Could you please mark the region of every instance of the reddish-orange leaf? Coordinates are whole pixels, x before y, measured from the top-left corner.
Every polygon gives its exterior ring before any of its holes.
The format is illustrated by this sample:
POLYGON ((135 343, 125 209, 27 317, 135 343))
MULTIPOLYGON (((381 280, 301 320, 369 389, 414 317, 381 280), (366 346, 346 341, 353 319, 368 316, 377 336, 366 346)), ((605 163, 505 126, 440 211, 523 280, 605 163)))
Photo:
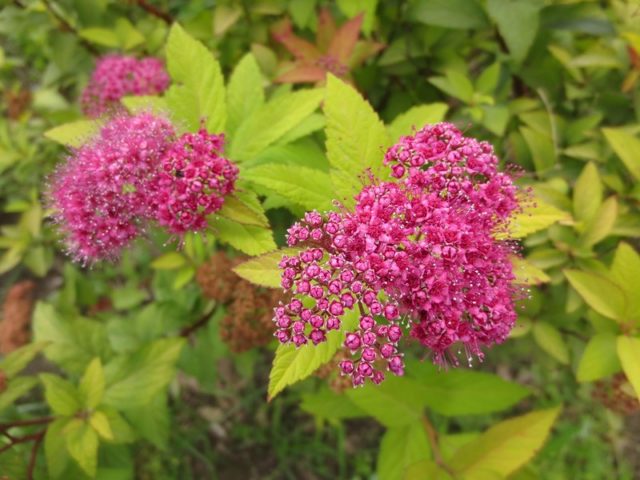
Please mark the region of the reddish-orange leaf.
POLYGON ((328 51, 328 55, 335 58, 341 63, 346 65, 348 62, 352 54, 360 33, 361 26, 364 18, 364 13, 360 13, 342 25, 337 32, 330 44, 328 51))
POLYGON ((315 45, 308 41, 295 35, 292 29, 291 23, 287 18, 283 21, 278 23, 272 30, 273 38, 280 43, 295 57, 300 60, 307 62, 312 62, 318 59, 322 55, 315 45))
POLYGON ((325 7, 320 9, 318 16, 318 21, 316 37, 316 44, 321 51, 326 52, 332 39, 336 33, 336 23, 328 8, 325 7))
POLYGON ((326 71, 320 67, 309 65, 305 66, 298 66, 278 76, 274 81, 278 83, 316 83, 324 80, 326 75, 326 71))

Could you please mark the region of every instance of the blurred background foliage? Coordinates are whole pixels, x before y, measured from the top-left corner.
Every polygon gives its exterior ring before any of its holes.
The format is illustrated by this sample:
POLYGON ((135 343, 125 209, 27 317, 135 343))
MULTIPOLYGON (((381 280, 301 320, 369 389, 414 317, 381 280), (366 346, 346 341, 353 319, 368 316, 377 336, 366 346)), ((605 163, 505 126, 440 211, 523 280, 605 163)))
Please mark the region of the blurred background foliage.
POLYGON ((4 300, 0 336, 0 478, 200 479, 293 478, 394 479, 398 478, 627 479, 640 478, 640 295, 640 212, 640 94, 640 2, 633 0, 590 1, 566 0, 280 0, 260 1, 168 0, 5 0, 0 13, 0 91, 3 115, 0 119, 0 294, 4 300), (428 361, 410 363, 407 378, 385 383, 380 389, 349 390, 326 368, 267 403, 269 367, 275 347, 270 341, 270 306, 278 294, 249 284, 230 271, 244 254, 256 255, 283 243, 285 229, 307 208, 321 208, 323 201, 275 184, 273 178, 296 169, 329 170, 324 153, 325 121, 311 87, 324 87, 327 72, 351 82, 378 113, 393 140, 411 131, 411 125, 447 118, 469 134, 492 142, 505 163, 518 165, 520 182, 530 187, 542 208, 523 233, 524 276, 533 281, 512 338, 470 369, 437 372, 428 361), (255 133, 271 127, 281 111, 252 110, 253 125, 229 112, 230 158, 241 161, 242 178, 260 197, 243 198, 234 214, 252 217, 254 223, 242 233, 221 221, 218 236, 188 237, 178 252, 156 231, 157 242, 141 241, 117 263, 83 268, 66 258, 42 202, 47 177, 65 154, 51 128, 82 119, 77 101, 98 56, 111 52, 164 57, 167 32, 174 21, 214 53, 226 78, 244 95, 265 95, 292 120, 273 138, 257 142, 255 133), (292 108, 304 97, 309 104, 303 113, 292 108))

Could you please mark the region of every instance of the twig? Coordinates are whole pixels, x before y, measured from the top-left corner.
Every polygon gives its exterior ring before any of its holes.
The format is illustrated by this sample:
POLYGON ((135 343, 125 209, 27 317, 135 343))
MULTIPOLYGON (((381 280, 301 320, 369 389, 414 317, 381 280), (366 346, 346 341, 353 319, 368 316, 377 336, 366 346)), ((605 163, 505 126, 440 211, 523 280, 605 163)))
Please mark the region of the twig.
POLYGON ((98 49, 81 37, 78 32, 76 28, 71 25, 53 6, 49 0, 41 0, 47 10, 58 22, 61 30, 69 32, 76 36, 81 44, 91 53, 95 55, 99 55, 98 49))
POLYGON ((169 25, 173 23, 174 21, 173 17, 168 13, 159 9, 159 8, 154 5, 150 4, 145 0, 137 0, 138 7, 140 7, 152 15, 153 15, 162 20, 169 25))
POLYGON ((29 464, 27 470, 27 480, 33 480, 34 476, 33 476, 36 464, 37 454, 45 434, 46 430, 41 432, 41 434, 36 438, 32 447, 31 452, 29 464))
POLYGON ((50 416, 45 417, 41 417, 32 419, 24 420, 19 420, 12 422, 0 424, 0 432, 5 433, 8 429, 16 427, 25 426, 29 426, 45 424, 52 422, 57 417, 50 416))
POLYGON ((207 324, 211 317, 213 313, 209 312, 204 314, 201 318, 192 324, 185 327, 181 329, 179 335, 186 338, 199 329, 207 324))
POLYGON ((28 435, 21 437, 14 437, 14 440, 0 448, 0 453, 4 452, 16 445, 34 440, 40 442, 46 433, 46 429, 40 431, 33 434, 28 435))
POLYGON ((427 417, 423 416, 422 420, 429 442, 433 455, 433 459, 438 466, 444 470, 454 479, 458 478, 456 473, 444 460, 440 451, 438 444, 438 435, 434 428, 427 417))

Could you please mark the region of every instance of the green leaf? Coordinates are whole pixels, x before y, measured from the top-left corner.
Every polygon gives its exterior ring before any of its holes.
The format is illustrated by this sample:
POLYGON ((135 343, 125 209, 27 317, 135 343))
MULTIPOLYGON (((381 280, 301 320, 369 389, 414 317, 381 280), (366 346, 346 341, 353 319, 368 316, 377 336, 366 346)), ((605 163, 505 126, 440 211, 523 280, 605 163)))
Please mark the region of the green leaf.
POLYGON ((97 466, 97 456, 99 441, 98 436, 91 426, 87 423, 79 419, 73 419, 64 429, 62 438, 66 440, 67 450, 71 456, 80 466, 85 473, 91 477, 95 477, 97 466))
POLYGON ((556 157, 555 148, 551 137, 532 128, 524 126, 519 129, 531 153, 536 172, 539 173, 544 173, 554 166, 556 162, 556 157))
POLYGON ((269 227, 269 222, 265 214, 264 209, 256 194, 252 192, 236 192, 235 194, 226 196, 222 209, 216 213, 217 214, 232 221, 243 224, 264 227, 269 227))
POLYGON ((151 262, 151 267, 157 270, 174 270, 184 266, 187 260, 183 254, 176 252, 169 252, 162 255, 151 262))
POLYGON ((252 256, 259 255, 276 249, 277 247, 273 239, 273 234, 271 230, 266 228, 249 225, 245 225, 222 217, 218 217, 210 223, 215 235, 223 242, 227 243, 242 252, 252 256))
POLYGON ((388 127, 388 130, 391 141, 396 142, 400 137, 413 134, 414 128, 418 130, 426 125, 441 122, 444 118, 449 108, 447 104, 443 103, 434 103, 430 104, 414 106, 407 111, 397 116, 388 127))
POLYGON ((308 210, 327 210, 332 207, 333 187, 329 174, 319 170, 299 166, 293 169, 288 165, 261 165, 248 170, 242 175, 245 179, 272 190, 288 200, 302 206, 308 210))
POLYGON ((599 208, 602 203, 603 195, 603 186, 597 168, 594 163, 590 162, 583 169, 574 186, 573 201, 573 208, 576 219, 581 221, 588 222, 594 217, 599 208))
POLYGON ((261 106, 251 115, 244 118, 243 122, 239 125, 229 147, 228 156, 234 161, 245 161, 253 158, 297 126, 317 109, 323 97, 324 91, 320 88, 310 90, 299 90, 292 93, 280 95, 261 106))
POLYGON ((455 70, 447 70, 444 77, 430 77, 428 81, 448 95, 458 99, 468 104, 473 103, 474 88, 470 79, 465 75, 455 70))
POLYGON ((531 234, 544 229, 559 221, 569 219, 569 215, 565 212, 537 198, 533 199, 527 199, 522 211, 515 214, 511 217, 508 237, 513 238, 523 238, 531 234))
POLYGON ((9 380, 7 386, 0 394, 0 412, 14 404, 14 402, 31 390, 34 387, 38 384, 38 380, 34 377, 21 376, 9 380))
POLYGON ((48 404, 54 413, 65 416, 69 416, 74 414, 80 409, 81 405, 78 391, 75 386, 68 381, 56 375, 44 373, 39 376, 44 385, 45 389, 45 397, 48 404))
POLYGON ((332 359, 343 342, 344 332, 354 327, 358 320, 358 314, 353 310, 343 316, 341 329, 328 332, 326 341, 316 346, 311 344, 304 345, 298 348, 291 344, 278 346, 269 378, 268 399, 272 399, 285 388, 309 376, 318 368, 332 359))
POLYGON ((622 161, 631 174, 636 180, 640 180, 640 140, 623 129, 603 128, 602 131, 606 139, 616 154, 622 161))
POLYGON ((455 480, 445 470, 440 467, 432 460, 422 460, 407 467, 405 477, 404 475, 403 480, 455 480))
POLYGON ((411 465, 422 460, 426 460, 430 458, 431 450, 425 430, 421 422, 417 422, 411 425, 388 428, 382 439, 378 455, 376 471, 378 478, 386 480, 403 480, 406 469, 411 465))
POLYGON ((152 443, 159 449, 166 450, 168 446, 169 436, 171 428, 171 418, 166 394, 159 394, 154 397, 151 402, 143 407, 125 409, 124 414, 140 436, 152 443))
POLYGON ((111 298, 113 303, 113 307, 117 310, 129 310, 143 303, 148 297, 148 292, 144 289, 134 284, 129 283, 129 285, 114 289, 111 293, 111 298))
POLYGON ((618 203, 616 197, 612 196, 605 200, 600 207, 593 218, 588 223, 584 232, 580 239, 580 243, 585 246, 590 247, 607 237, 611 233, 616 221, 618 213, 618 203))
POLYGON ((51 478, 58 478, 65 472, 69 459, 69 454, 67 450, 65 441, 60 439, 64 439, 63 432, 65 428, 72 419, 66 418, 58 418, 48 425, 44 440, 44 448, 48 471, 51 478))
POLYGON ((97 27, 92 27, 79 30, 77 35, 93 43, 107 47, 116 48, 120 46, 120 40, 117 34, 114 30, 97 27))
POLYGON ((174 84, 165 94, 169 106, 176 120, 183 122, 189 131, 196 131, 200 126, 201 119, 205 119, 205 125, 208 131, 217 133, 224 132, 227 118, 224 82, 219 64, 208 49, 201 43, 190 36, 179 24, 175 23, 170 31, 166 46, 167 66, 174 84))
POLYGON ((114 436, 110 426, 108 418, 106 414, 100 411, 94 411, 89 418, 89 423, 99 436, 107 440, 113 440, 114 436))
POLYGON ((121 17, 116 20, 115 26, 115 30, 118 37, 120 47, 125 50, 131 49, 144 42, 145 39, 141 32, 135 28, 129 20, 125 17, 121 17))
POLYGON ((470 29, 487 27, 488 23, 487 18, 480 4, 475 0, 417 0, 412 6, 407 15, 408 18, 430 25, 456 29, 470 29))
POLYGON ((383 167, 384 152, 389 143, 388 135, 383 124, 369 103, 352 87, 329 73, 327 80, 327 91, 324 107, 327 124, 325 129, 327 154, 331 169, 331 176, 338 199, 348 207, 354 204, 353 196, 361 190, 367 168, 378 178, 384 178, 383 167))
POLYGON ((528 389, 518 384, 504 380, 496 375, 472 370, 459 370, 441 371, 428 362, 413 362, 408 364, 407 374, 419 382, 426 392, 423 403, 437 413, 448 416, 474 415, 490 413, 506 409, 517 403, 530 394, 528 389))
POLYGON ((617 351, 623 370, 634 390, 639 400, 640 398, 640 339, 634 337, 624 336, 619 336, 617 340, 617 351))
POLYGON ((627 243, 620 243, 617 248, 614 257, 610 272, 611 279, 619 286, 623 289, 627 297, 629 308, 629 318, 637 322, 640 321, 640 295, 637 294, 640 292, 640 256, 636 250, 627 243))
POLYGON ((182 338, 169 338, 154 341, 134 354, 117 357, 105 367, 105 375, 107 379, 107 386, 103 400, 104 404, 120 409, 144 406, 163 390, 173 378, 175 373, 175 365, 185 342, 182 338))
POLYGON ((527 285, 533 285, 550 282, 551 278, 542 270, 532 264, 525 259, 515 256, 511 258, 513 269, 517 282, 527 285))
POLYGON ((136 114, 144 112, 150 112, 162 116, 168 115, 169 107, 165 98, 154 96, 128 96, 120 99, 120 101, 132 114, 136 114))
POLYGON ((232 139, 235 132, 240 124, 247 118, 254 114, 265 102, 265 97, 263 87, 263 78, 259 67, 254 57, 251 53, 247 53, 240 61, 235 68, 230 78, 227 90, 227 100, 228 114, 227 131, 232 139))
POLYGON ((348 390, 346 394, 356 405, 387 427, 396 427, 420 423, 429 392, 427 388, 410 378, 390 376, 379 386, 368 384, 361 388, 348 390))
POLYGON ((281 270, 278 265, 284 255, 296 255, 300 250, 293 248, 285 248, 255 257, 240 264, 232 269, 236 274, 254 284, 272 288, 281 288, 281 270))
POLYGON ((10 353, 2 359, 0 361, 0 369, 8 378, 12 378, 25 368, 48 344, 48 342, 35 342, 26 345, 10 353))
POLYGON ((300 406, 300 408, 317 418, 334 422, 345 419, 363 417, 368 416, 366 412, 355 405, 346 395, 336 393, 326 387, 318 392, 311 394, 304 394, 300 406))
POLYGON ((506 43, 512 58, 519 62, 523 61, 527 55, 532 45, 537 33, 539 24, 539 11, 544 6, 544 2, 539 0, 488 0, 487 9, 490 17, 496 22, 498 30, 506 43))
POLYGON ((50 305, 42 302, 38 302, 34 311, 34 333, 36 341, 46 341, 51 343, 44 350, 46 357, 73 373, 82 374, 88 364, 96 355, 105 358, 111 353, 107 338, 105 325, 99 322, 77 317, 63 317, 50 305))
POLYGON ((179 290, 189 283, 196 273, 196 269, 193 266, 189 265, 182 268, 176 272, 172 286, 174 290, 179 290))
POLYGON ((566 365, 569 364, 569 350, 560 332, 552 325, 547 322, 538 321, 533 324, 533 334, 536 341, 539 346, 559 362, 566 365))
MULTIPOLYGON (((129 443, 135 440, 136 437, 130 425, 115 409, 107 407, 101 407, 99 411, 106 416, 113 438, 112 442, 118 444, 125 443, 129 443)), ((145 408, 153 408, 152 405, 157 401, 155 396, 145 408)), ((161 398, 164 395, 160 394, 161 398)))
POLYGON ((105 385, 105 377, 100 358, 95 357, 88 366, 79 384, 79 391, 82 401, 82 405, 89 409, 95 409, 100 403, 103 396, 105 385))
POLYGON ((577 372, 577 380, 580 382, 589 382, 609 376, 614 373, 619 371, 621 367, 617 354, 616 345, 616 335, 609 332, 598 333, 591 338, 587 344, 579 364, 577 372))
POLYGON ((95 120, 79 120, 69 123, 63 124, 48 130, 44 134, 45 137, 58 143, 66 146, 75 147, 80 147, 88 141, 99 131, 101 124, 95 120))
POLYGON ((620 322, 625 321, 628 301, 627 297, 621 287, 604 276, 596 273, 576 270, 565 270, 564 273, 572 287, 577 291, 587 304, 597 312, 604 316, 620 322))
POLYGON ((326 122, 324 116, 320 113, 316 112, 311 114, 279 139, 276 143, 276 145, 286 145, 297 141, 305 137, 310 135, 314 132, 324 129, 326 122))
POLYGON ((559 407, 530 413, 501 422, 493 426, 474 440, 461 447, 449 462, 466 480, 485 479, 488 472, 492 472, 502 477, 511 474, 531 459, 543 445, 553 424, 560 412, 559 407))

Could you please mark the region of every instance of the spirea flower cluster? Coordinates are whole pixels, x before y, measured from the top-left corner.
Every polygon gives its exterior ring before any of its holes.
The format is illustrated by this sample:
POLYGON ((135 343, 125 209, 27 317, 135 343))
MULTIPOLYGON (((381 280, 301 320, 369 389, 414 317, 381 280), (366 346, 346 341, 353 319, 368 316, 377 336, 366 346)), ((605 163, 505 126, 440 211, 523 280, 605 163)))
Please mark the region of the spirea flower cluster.
POLYGON ((158 95, 165 91, 169 85, 170 80, 161 60, 151 57, 137 59, 133 57, 120 55, 107 55, 98 60, 96 67, 81 97, 81 105, 84 114, 92 118, 96 118, 118 107, 121 98, 130 95, 138 96, 143 95, 158 95))
POLYGON ((288 245, 302 247, 298 255, 282 257, 282 288, 292 294, 291 300, 275 308, 276 337, 283 343, 318 345, 326 340, 328 332, 339 329, 348 311, 355 309, 358 319, 357 328, 346 332, 344 346, 352 357, 339 363, 342 373, 351 377, 354 385, 361 385, 368 379, 379 384, 388 371, 398 376, 404 373, 403 357, 398 343, 405 334, 430 349, 436 364, 457 363, 457 354, 451 350, 463 345, 467 358, 482 357, 481 347, 504 341, 515 323, 513 275, 510 259, 515 247, 495 239, 496 232, 506 230, 509 216, 518 208, 515 185, 509 175, 497 171, 498 160, 489 144, 466 137, 452 124, 442 123, 424 128, 412 136, 404 137, 386 152, 385 162, 390 168, 393 181, 374 180, 357 195, 354 210, 327 213, 309 212, 288 231, 288 245))
POLYGON ((210 134, 203 129, 194 134, 188 133, 178 137, 169 121, 148 113, 141 113, 136 116, 116 116, 103 126, 96 138, 74 151, 53 176, 49 196, 55 220, 59 225, 72 256, 85 263, 97 260, 116 258, 124 247, 141 234, 143 228, 151 220, 177 234, 205 229, 207 215, 221 208, 224 196, 233 190, 238 170, 230 161, 220 156, 224 141, 223 136, 210 134))

